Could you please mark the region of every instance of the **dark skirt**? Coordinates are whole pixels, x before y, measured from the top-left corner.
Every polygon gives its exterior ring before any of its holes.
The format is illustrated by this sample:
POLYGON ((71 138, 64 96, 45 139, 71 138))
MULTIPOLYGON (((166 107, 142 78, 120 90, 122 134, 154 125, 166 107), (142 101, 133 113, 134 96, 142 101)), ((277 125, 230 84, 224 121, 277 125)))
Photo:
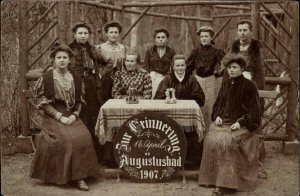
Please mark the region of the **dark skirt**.
POLYGON ((30 177, 33 178, 42 180, 46 182, 58 184, 65 184, 69 181, 83 179, 90 176, 95 176, 98 172, 98 166, 97 159, 91 136, 88 130, 81 120, 77 119, 72 125, 64 125, 53 118, 45 115, 41 126, 42 131, 37 137, 37 145, 35 154, 31 166, 30 177))
POLYGON ((230 125, 217 126, 213 123, 212 123, 204 140, 203 154, 200 169, 199 184, 204 185, 213 185, 221 187, 225 187, 245 191, 252 191, 255 189, 258 172, 259 163, 258 162, 259 143, 258 136, 252 133, 249 133, 245 127, 233 132, 230 129, 230 125))
POLYGON ((111 74, 109 74, 102 77, 100 81, 98 86, 99 90, 98 88, 100 99, 101 105, 103 105, 107 100, 112 99, 112 93, 113 81, 114 81, 111 74))

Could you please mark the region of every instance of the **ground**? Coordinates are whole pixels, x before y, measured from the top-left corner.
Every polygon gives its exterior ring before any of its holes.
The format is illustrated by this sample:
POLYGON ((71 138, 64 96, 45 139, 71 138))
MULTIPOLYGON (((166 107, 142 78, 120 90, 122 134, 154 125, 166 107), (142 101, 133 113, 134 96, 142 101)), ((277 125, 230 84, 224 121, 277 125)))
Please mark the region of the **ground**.
MULTIPOLYGON (((16 139, 4 140, 2 134, 1 185, 1 191, 2 195, 15 196, 36 196, 64 196, 69 195, 78 196, 82 195, 97 196, 128 196, 185 196, 208 196, 212 194, 213 188, 198 187, 197 178, 187 178, 187 183, 183 185, 181 177, 175 177, 166 183, 149 184, 132 182, 128 179, 122 177, 119 183, 115 177, 100 175, 96 178, 87 179, 90 186, 90 191, 84 192, 78 190, 71 185, 59 186, 49 184, 45 184, 40 181, 29 178, 30 165, 33 155, 30 148, 30 142, 26 141, 16 142, 16 139), (20 150, 16 147, 22 145, 27 147, 20 150)), ((241 196, 296 196, 299 192, 299 154, 286 155, 281 152, 281 142, 265 142, 267 154, 267 157, 263 163, 263 166, 267 173, 267 179, 259 178, 256 190, 248 193, 244 192, 239 192, 234 195, 241 196)))

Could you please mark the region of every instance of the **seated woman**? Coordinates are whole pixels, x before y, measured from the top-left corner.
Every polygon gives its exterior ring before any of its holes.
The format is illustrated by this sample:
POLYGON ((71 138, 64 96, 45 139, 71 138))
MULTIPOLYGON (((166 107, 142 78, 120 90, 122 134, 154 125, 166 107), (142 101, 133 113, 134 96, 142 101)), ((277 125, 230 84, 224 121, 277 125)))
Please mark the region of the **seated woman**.
POLYGON ((173 71, 162 80, 159 85, 156 93, 154 99, 165 99, 166 97, 165 91, 169 88, 174 88, 175 90, 175 96, 177 99, 190 100, 195 100, 200 107, 204 105, 205 100, 205 96, 201 87, 194 76, 186 72, 186 61, 184 55, 175 55, 173 58, 173 68, 172 66, 173 71))
POLYGON ((81 190, 88 191, 88 186, 83 179, 89 176, 96 175, 98 171, 98 167, 97 158, 90 133, 79 117, 81 109, 82 97, 82 84, 80 78, 75 74, 68 71, 68 65, 73 54, 70 48, 65 45, 55 45, 52 50, 50 57, 55 68, 44 73, 42 77, 38 80, 34 90, 37 97, 38 107, 45 112, 41 125, 42 132, 37 137, 37 148, 32 163, 30 174, 31 178, 39 179, 49 183, 61 184, 65 184, 71 181, 75 182, 77 187, 81 190))
POLYGON ((124 63, 125 65, 123 71, 118 71, 115 73, 112 91, 112 94, 113 98, 117 99, 124 98, 128 97, 130 91, 134 92, 137 97, 141 99, 151 99, 152 93, 152 86, 151 79, 149 75, 146 71, 137 68, 138 66, 141 62, 140 60, 140 56, 137 50, 133 49, 132 49, 127 52, 127 53, 125 57, 125 61, 124 63))
MULTIPOLYGON (((176 99, 189 100, 195 100, 200 107, 204 105, 205 100, 205 96, 203 91, 200 85, 194 76, 186 72, 186 61, 184 55, 175 55, 173 59, 173 63, 172 67, 173 71, 162 80, 159 85, 155 95, 154 99, 166 99, 166 90, 169 88, 175 88, 175 95, 176 99)), ((184 131, 187 139, 187 161, 193 162, 198 167, 200 163, 201 157, 201 153, 199 155, 199 151, 201 152, 201 146, 198 141, 198 136, 196 131, 188 131, 190 132, 184 131)))
POLYGON ((237 190, 246 191, 250 191, 254 189, 258 173, 258 137, 252 132, 260 125, 261 119, 261 115, 258 92, 256 85, 251 81, 245 78, 242 74, 246 65, 246 62, 243 56, 239 54, 229 54, 224 62, 226 68, 231 79, 224 81, 215 103, 213 107, 212 116, 213 121, 204 140, 204 148, 200 170, 199 181, 199 185, 213 185, 217 187, 212 195, 220 195, 237 190))

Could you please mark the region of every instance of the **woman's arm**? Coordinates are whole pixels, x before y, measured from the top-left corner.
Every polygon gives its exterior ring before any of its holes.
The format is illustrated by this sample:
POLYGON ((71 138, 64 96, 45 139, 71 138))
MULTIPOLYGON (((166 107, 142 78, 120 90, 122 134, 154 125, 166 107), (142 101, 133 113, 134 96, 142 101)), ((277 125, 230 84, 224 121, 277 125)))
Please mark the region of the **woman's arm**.
POLYGON ((147 74, 145 74, 145 78, 143 82, 143 98, 146 99, 151 99, 152 93, 152 84, 151 77, 147 74))
POLYGON ((117 99, 121 98, 122 84, 121 72, 119 71, 118 70, 115 74, 115 76, 112 89, 112 97, 116 99, 117 99))
POLYGON ((45 96, 44 84, 44 80, 42 76, 41 78, 39 78, 34 88, 34 92, 36 99, 38 109, 39 108, 43 110, 48 115, 58 120, 62 117, 62 113, 58 112, 50 103, 54 102, 53 101, 45 96))
POLYGON ((196 79, 196 78, 193 77, 192 80, 192 84, 191 95, 192 99, 196 101, 199 106, 202 107, 204 105, 205 101, 205 96, 203 91, 199 83, 196 79))
POLYGON ((195 59, 197 50, 195 49, 194 49, 189 56, 187 60, 187 69, 186 71, 187 73, 192 75, 193 72, 195 68, 195 59))
POLYGON ((247 91, 246 91, 248 99, 245 100, 245 104, 244 102, 245 108, 248 108, 248 112, 245 114, 240 118, 236 121, 240 124, 241 127, 246 126, 250 132, 254 131, 260 126, 261 120, 261 109, 259 99, 258 91, 256 85, 252 82, 251 81, 252 85, 249 85, 249 87, 247 91))
POLYGON ((219 108, 224 95, 223 96, 225 89, 224 91, 225 87, 225 82, 222 82, 222 85, 217 97, 217 98, 214 104, 213 105, 211 117, 212 122, 213 121, 215 121, 218 116, 220 116, 219 112, 219 108))
POLYGON ((149 74, 150 72, 150 47, 146 52, 144 60, 144 66, 141 68, 145 69, 149 74))
POLYGON ((167 88, 171 88, 170 87, 168 84, 168 76, 166 76, 160 83, 157 89, 156 93, 154 97, 154 99, 164 99, 166 98, 166 94, 165 93, 167 88))

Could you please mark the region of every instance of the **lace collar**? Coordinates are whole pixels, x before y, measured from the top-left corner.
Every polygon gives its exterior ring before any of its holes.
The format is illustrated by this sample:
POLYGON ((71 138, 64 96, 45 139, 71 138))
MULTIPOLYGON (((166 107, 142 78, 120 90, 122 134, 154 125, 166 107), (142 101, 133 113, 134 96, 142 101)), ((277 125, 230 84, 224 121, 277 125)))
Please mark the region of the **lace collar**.
POLYGON ((53 73, 53 79, 57 80, 61 86, 64 91, 68 91, 70 90, 72 86, 73 78, 72 74, 68 71, 67 73, 63 74, 59 73, 56 68, 55 70, 54 68, 53 73))

